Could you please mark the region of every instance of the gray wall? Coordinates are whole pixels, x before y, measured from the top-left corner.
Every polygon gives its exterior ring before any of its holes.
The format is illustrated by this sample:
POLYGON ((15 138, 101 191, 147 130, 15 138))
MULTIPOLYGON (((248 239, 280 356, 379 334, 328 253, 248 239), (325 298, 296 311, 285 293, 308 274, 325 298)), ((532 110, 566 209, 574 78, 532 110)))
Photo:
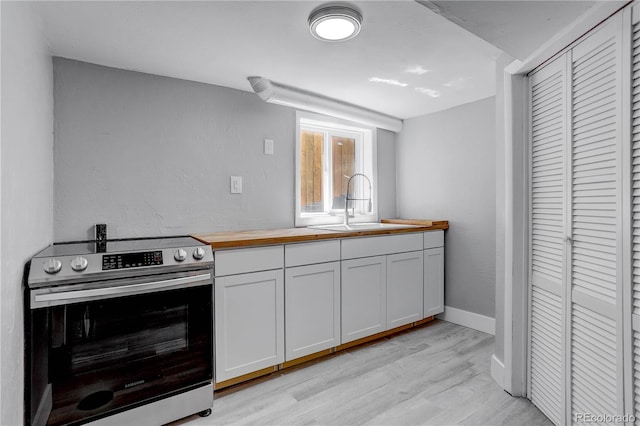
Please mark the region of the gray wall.
MULTIPOLYGON (((214 231, 294 227, 295 111, 290 108, 264 103, 255 94, 222 87, 106 67, 54 57, 55 138, 54 161, 55 178, 54 237, 57 242, 90 238, 94 223, 107 223, 110 238, 183 234, 214 231), (229 178, 232 174, 243 176, 243 194, 229 194, 229 178), (263 141, 266 137, 275 141, 275 156, 263 155, 263 141)), ((378 154, 380 172, 385 181, 379 190, 380 214, 395 216, 395 170, 393 133, 378 131, 378 154)))
POLYGON ((1 88, 1 117, 0 230, 1 277, 0 300, 1 305, 0 326, 1 363, 0 378, 0 425, 19 425, 23 423, 23 392, 24 380, 22 279, 25 265, 28 260, 52 241, 53 171, 53 99, 52 64, 36 15, 29 4, 17 2, 0 2, 1 12, 1 55, 2 65, 1 88))
POLYGON ((377 158, 378 168, 377 172, 378 192, 378 211, 380 219, 397 217, 396 194, 396 134, 392 132, 384 130, 378 130, 377 135, 377 158))
POLYGON ((397 138, 397 201, 399 216, 405 217, 449 220, 450 228, 446 233, 445 260, 445 305, 494 318, 495 310, 496 248, 496 197, 495 98, 491 97, 448 110, 406 120, 402 131, 397 138))
POLYGON ((86 239, 95 223, 107 223, 110 238, 183 234, 197 232, 292 226, 294 206, 294 111, 288 108, 266 104, 253 94, 226 88, 111 68, 54 57, 55 141, 55 202, 54 219, 55 241, 86 239), (243 176, 243 194, 229 194, 229 178, 232 174, 243 176), (275 140, 275 155, 263 155, 263 138, 275 140))

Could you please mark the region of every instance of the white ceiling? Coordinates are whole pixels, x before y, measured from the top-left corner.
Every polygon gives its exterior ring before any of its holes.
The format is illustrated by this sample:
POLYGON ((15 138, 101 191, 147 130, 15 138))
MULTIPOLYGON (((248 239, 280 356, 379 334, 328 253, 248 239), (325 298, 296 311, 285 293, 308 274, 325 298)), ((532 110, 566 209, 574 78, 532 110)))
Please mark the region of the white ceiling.
MULTIPOLYGON (((114 67, 224 86, 251 92, 247 76, 261 76, 273 81, 336 98, 402 119, 437 111, 490 96, 496 92, 494 62, 502 51, 417 2, 408 0, 350 2, 363 14, 363 28, 358 37, 343 43, 327 43, 316 40, 308 33, 307 20, 310 12, 325 2, 313 1, 224 1, 96 2, 92 1, 36 2, 33 6, 42 13, 45 31, 53 55, 114 67), (405 86, 369 81, 373 78, 394 80, 405 86)), ((580 14, 590 2, 560 1, 543 3, 564 3, 563 8, 544 6, 547 13, 525 14, 518 13, 518 3, 540 3, 512 1, 488 2, 509 5, 504 15, 494 5, 483 11, 476 2, 453 2, 443 15, 474 30, 479 30, 487 38, 517 57, 542 39, 551 37, 558 28, 580 14), (538 34, 522 46, 517 44, 518 22, 527 21, 526 32, 538 34), (493 21, 504 26, 504 30, 478 23, 493 21), (549 19, 549 10, 556 10, 561 18, 549 19), (486 36, 487 32, 500 35, 501 42, 486 36)), ((443 2, 439 1, 437 7, 443 8, 443 2)))
MULTIPOLYGON (((493 1, 487 0, 434 0, 432 1, 420 1, 432 11, 441 15, 501 49, 515 58, 524 60, 551 37, 596 5, 598 1, 574 0, 570 1, 546 0, 493 1)), ((620 7, 625 4, 626 0, 607 0, 612 3, 619 3, 620 7)))

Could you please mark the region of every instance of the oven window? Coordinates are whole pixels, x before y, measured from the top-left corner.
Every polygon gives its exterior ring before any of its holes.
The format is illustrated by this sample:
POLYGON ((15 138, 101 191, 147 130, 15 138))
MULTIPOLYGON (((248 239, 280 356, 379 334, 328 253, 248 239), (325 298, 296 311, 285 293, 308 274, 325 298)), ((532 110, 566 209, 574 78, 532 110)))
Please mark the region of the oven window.
POLYGON ((126 362, 139 361, 161 355, 188 350, 188 304, 168 307, 163 306, 151 310, 145 309, 134 312, 121 310, 119 304, 102 304, 69 306, 67 316, 68 329, 66 330, 70 346, 70 366, 73 374, 126 362))

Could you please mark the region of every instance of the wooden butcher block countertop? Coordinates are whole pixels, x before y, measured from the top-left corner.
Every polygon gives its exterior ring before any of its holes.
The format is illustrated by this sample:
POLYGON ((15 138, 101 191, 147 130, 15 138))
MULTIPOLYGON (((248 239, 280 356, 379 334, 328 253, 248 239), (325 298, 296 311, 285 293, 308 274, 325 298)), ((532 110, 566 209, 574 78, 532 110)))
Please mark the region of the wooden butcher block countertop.
POLYGON ((448 221, 415 220, 409 219, 385 219, 380 222, 415 225, 418 227, 394 229, 347 231, 332 231, 302 227, 296 228, 219 232, 194 234, 193 237, 205 243, 210 244, 213 249, 222 249, 255 246, 281 244, 352 237, 374 235, 380 235, 437 230, 445 230, 449 228, 448 221))

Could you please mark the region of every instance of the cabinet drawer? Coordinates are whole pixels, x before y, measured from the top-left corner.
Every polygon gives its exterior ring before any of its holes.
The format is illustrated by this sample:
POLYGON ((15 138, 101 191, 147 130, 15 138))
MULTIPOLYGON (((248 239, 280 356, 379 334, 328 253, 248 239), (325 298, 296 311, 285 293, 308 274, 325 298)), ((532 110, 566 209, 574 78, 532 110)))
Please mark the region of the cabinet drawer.
POLYGON ((290 244, 285 246, 285 267, 299 266, 311 264, 331 262, 340 260, 340 240, 317 242, 310 243, 290 244))
POLYGON ((444 230, 437 230, 435 231, 428 231, 424 233, 424 249, 426 249, 444 246, 444 230))
POLYGON ((342 240, 342 259, 347 259, 374 256, 413 251, 422 250, 423 246, 423 233, 407 233, 405 234, 391 235, 385 236, 365 237, 346 239, 342 240))
POLYGON ((223 276, 251 272, 253 272, 284 268, 284 248, 281 244, 280 246, 274 246, 229 250, 215 251, 215 276, 223 276))

